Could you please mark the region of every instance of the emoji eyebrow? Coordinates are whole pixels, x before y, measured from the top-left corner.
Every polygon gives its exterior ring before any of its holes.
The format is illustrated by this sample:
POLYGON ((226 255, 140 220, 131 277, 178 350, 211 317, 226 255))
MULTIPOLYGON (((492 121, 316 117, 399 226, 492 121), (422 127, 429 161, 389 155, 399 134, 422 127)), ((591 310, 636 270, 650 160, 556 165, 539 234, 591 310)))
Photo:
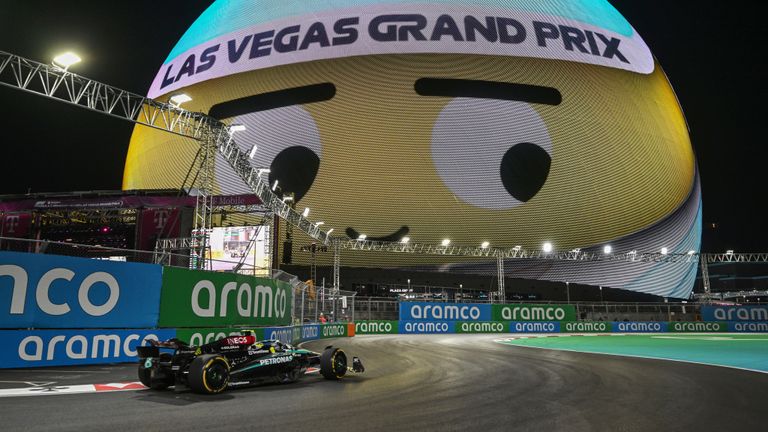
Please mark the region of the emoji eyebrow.
POLYGON ((209 115, 218 119, 224 119, 255 112, 295 105, 326 101, 332 99, 336 92, 336 87, 331 83, 322 83, 305 86, 292 88, 249 96, 213 105, 209 111, 209 115))
POLYGON ((524 84, 476 80, 433 78, 420 78, 414 83, 414 88, 417 94, 424 96, 462 97, 508 100, 559 106, 562 100, 561 94, 556 88, 524 84))

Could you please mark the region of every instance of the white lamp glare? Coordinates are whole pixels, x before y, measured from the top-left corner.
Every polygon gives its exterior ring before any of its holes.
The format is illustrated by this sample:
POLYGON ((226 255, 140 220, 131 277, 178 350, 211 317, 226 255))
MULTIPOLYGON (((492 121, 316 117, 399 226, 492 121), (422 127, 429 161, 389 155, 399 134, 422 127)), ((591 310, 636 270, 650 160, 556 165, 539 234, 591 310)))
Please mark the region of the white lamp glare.
POLYGON ((360 234, 358 238, 356 239, 359 240, 364 240, 368 237, 367 236, 366 234, 360 234))
POLYGON ((450 243, 450 239, 443 239, 441 245, 444 246, 448 246, 450 243))
POLYGON ((552 251, 553 250, 553 246, 552 243, 548 242, 545 242, 543 245, 542 250, 546 253, 548 253, 552 251))
POLYGON ((661 250, 661 254, 663 255, 667 255, 668 253, 668 248, 666 247, 662 247, 661 250))
POLYGON ((410 240, 410 238, 408 237, 403 237, 400 242, 404 244, 408 243, 410 240))
POLYGON ((481 248, 483 249, 487 249, 489 247, 490 243, 488 241, 484 241, 483 243, 482 241, 481 248))
POLYGON ((689 250, 688 253, 688 255, 694 255, 696 253, 695 250, 689 250))
POLYGON ((603 252, 606 254, 611 254, 612 252, 612 246, 610 245, 605 245, 603 249, 603 252))
POLYGON ((183 93, 172 96, 169 101, 176 106, 177 107, 178 107, 182 104, 188 102, 192 100, 192 98, 186 94, 183 93))
POLYGON ((53 64, 62 68, 65 70, 74 64, 79 63, 82 59, 77 55, 72 52, 67 52, 56 56, 53 60, 53 64))
POLYGON ((242 124, 233 124, 231 125, 230 125, 229 129, 231 133, 237 132, 244 131, 246 130, 246 126, 242 124))

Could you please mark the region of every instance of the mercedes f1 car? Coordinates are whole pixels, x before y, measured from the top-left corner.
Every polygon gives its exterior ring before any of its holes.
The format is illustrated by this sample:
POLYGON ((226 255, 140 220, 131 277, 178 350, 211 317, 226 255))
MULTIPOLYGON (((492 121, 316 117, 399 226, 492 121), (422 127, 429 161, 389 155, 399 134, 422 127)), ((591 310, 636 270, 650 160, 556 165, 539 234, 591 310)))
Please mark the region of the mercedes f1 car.
POLYGON ((202 346, 191 346, 177 339, 162 341, 149 340, 150 345, 137 347, 139 360, 138 375, 142 384, 154 390, 162 390, 172 386, 178 391, 188 388, 197 393, 216 394, 232 387, 268 382, 289 383, 297 381, 311 368, 319 368, 320 374, 327 379, 340 380, 347 372, 362 373, 364 368, 359 358, 353 357, 350 367, 346 355, 341 349, 328 346, 320 353, 298 348, 276 340, 257 341, 255 335, 244 331, 242 336, 231 336, 202 346))

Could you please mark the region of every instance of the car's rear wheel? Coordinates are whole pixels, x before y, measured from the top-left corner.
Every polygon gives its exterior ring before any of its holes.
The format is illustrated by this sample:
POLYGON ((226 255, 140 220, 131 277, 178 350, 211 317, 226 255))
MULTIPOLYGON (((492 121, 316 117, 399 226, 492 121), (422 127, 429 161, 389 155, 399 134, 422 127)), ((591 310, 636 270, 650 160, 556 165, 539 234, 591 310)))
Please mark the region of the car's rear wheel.
POLYGON ((320 372, 326 379, 335 380, 341 379, 347 373, 347 358, 345 354, 341 349, 335 348, 328 348, 321 354, 320 361, 320 372))
POLYGON ((194 392, 206 394, 214 394, 219 393, 226 389, 229 382, 229 365, 227 361, 223 356, 217 355, 203 355, 194 359, 189 368, 189 373, 188 378, 189 386, 194 392))

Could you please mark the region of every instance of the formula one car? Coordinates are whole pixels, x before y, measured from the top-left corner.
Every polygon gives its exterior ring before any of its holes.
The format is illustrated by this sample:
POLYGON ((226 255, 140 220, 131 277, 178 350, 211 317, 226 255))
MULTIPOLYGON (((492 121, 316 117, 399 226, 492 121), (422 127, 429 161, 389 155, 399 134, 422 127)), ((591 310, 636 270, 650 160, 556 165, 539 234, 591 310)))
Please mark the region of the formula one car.
POLYGON ((188 388, 197 393, 212 394, 220 393, 229 387, 233 387, 267 382, 290 383, 297 381, 312 367, 319 367, 321 376, 331 380, 341 379, 347 372, 362 373, 364 368, 359 358, 352 357, 352 365, 348 366, 347 356, 341 349, 328 346, 320 353, 298 348, 276 340, 257 341, 253 333, 245 331, 242 336, 231 336, 202 346, 191 346, 177 339, 162 341, 149 340, 150 345, 137 347, 139 360, 138 375, 141 383, 153 390, 162 390, 172 386, 178 391, 188 388))

